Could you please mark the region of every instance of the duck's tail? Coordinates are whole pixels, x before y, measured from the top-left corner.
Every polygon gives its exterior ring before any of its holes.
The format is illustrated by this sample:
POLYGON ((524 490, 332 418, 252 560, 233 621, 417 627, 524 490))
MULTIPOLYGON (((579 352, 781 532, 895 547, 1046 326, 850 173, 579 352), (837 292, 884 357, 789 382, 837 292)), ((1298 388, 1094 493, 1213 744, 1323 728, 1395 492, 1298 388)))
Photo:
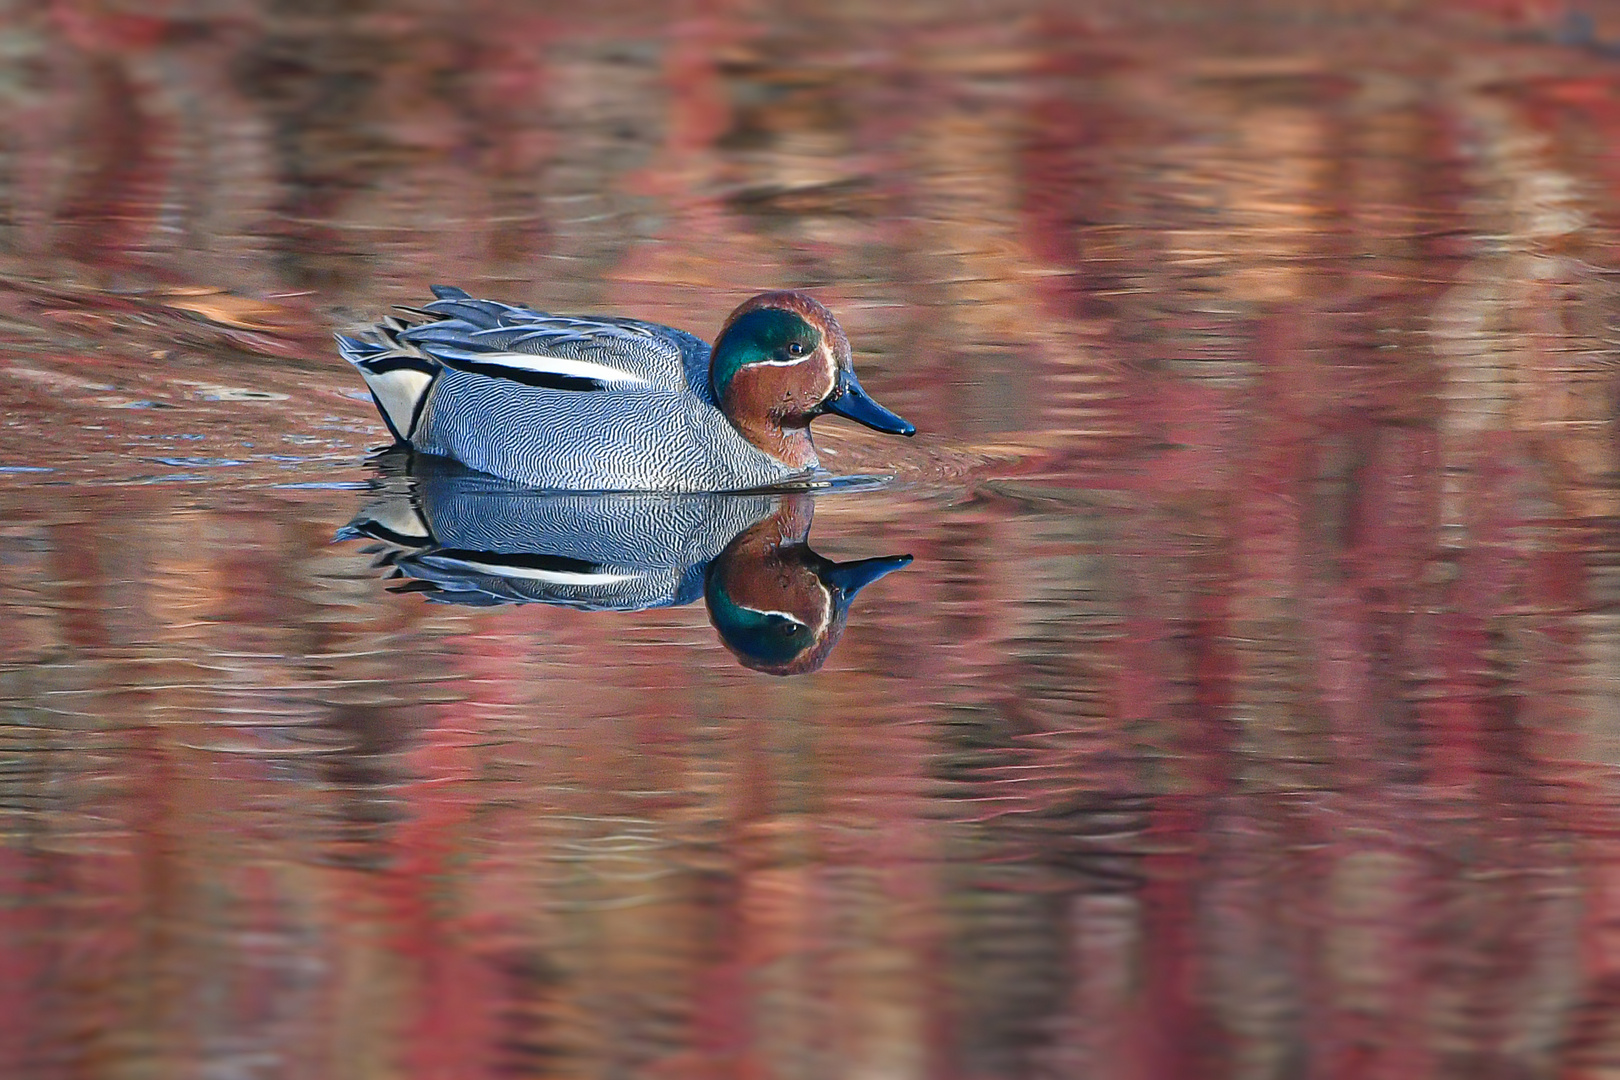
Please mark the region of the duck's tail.
POLYGON ((421 419, 426 401, 442 366, 413 345, 401 341, 399 335, 406 325, 391 316, 376 327, 370 340, 335 334, 340 355, 359 369, 390 432, 399 442, 409 444, 421 419))

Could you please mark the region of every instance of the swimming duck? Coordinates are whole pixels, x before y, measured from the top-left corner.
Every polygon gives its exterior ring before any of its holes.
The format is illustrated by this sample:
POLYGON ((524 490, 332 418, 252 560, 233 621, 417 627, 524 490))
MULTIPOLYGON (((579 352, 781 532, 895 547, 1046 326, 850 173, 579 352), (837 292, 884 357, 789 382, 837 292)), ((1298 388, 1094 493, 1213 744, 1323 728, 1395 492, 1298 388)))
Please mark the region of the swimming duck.
POLYGON ((434 286, 435 301, 382 321, 365 340, 338 334, 339 352, 359 369, 394 439, 421 453, 449 457, 482 472, 540 488, 597 491, 732 491, 764 488, 803 477, 820 467, 808 423, 825 412, 836 413, 881 432, 911 436, 915 427, 869 398, 855 375, 847 337, 832 313, 817 300, 797 291, 764 292, 741 304, 726 320, 712 348, 686 331, 630 318, 554 315, 471 296, 458 288, 434 286))
POLYGON ((404 581, 395 591, 419 592, 432 601, 482 607, 536 603, 598 611, 632 611, 689 604, 701 594, 723 643, 746 666, 777 675, 818 670, 842 634, 852 599, 865 585, 912 562, 909 555, 834 563, 808 547, 814 504, 809 492, 762 494, 539 491, 465 469, 441 458, 420 458, 404 467, 384 454, 382 490, 338 535, 339 539, 373 538, 384 542, 368 551, 404 581))

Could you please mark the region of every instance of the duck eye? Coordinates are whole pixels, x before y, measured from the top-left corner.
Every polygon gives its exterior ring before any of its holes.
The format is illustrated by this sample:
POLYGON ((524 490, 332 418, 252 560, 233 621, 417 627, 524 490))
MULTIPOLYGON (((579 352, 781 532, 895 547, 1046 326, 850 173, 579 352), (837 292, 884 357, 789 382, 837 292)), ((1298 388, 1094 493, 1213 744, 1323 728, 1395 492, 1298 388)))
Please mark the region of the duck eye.
POLYGON ((806 350, 804 346, 801 342, 795 341, 788 344, 788 352, 794 356, 802 356, 806 350))

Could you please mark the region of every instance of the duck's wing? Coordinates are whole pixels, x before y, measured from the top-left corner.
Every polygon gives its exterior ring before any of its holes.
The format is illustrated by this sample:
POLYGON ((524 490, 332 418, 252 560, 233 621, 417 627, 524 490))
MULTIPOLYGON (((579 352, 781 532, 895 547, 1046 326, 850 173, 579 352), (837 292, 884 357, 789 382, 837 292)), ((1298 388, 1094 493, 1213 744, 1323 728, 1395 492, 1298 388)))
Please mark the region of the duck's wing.
POLYGON ((434 285, 435 301, 418 308, 400 308, 401 315, 388 317, 361 337, 337 336, 340 353, 360 370, 394 436, 401 442, 414 444, 431 389, 446 368, 495 381, 567 392, 622 394, 662 391, 713 402, 708 380, 709 346, 691 334, 654 323, 612 317, 555 315, 494 301, 474 298, 460 289, 434 285))
POLYGON ((426 321, 398 330, 397 343, 448 367, 480 375, 559 390, 586 392, 687 389, 700 363, 705 383, 709 348, 692 334, 656 324, 614 317, 557 315, 490 300, 475 299, 459 289, 436 285, 434 302, 406 313, 426 321))

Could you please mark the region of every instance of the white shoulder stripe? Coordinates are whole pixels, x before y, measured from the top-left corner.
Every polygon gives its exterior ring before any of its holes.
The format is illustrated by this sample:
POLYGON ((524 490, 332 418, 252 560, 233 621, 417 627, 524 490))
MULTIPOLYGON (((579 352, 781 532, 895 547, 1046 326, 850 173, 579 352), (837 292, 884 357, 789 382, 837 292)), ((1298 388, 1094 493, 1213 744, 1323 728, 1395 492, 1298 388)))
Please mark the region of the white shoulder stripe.
POLYGON ((422 561, 453 565, 477 572, 510 579, 530 580, 560 586, 603 586, 636 579, 639 575, 613 572, 584 572, 551 570, 505 564, 490 564, 468 559, 442 559, 426 555, 422 561))
POLYGON ((460 363, 489 366, 536 373, 596 380, 608 383, 627 385, 648 385, 648 380, 631 372, 605 364, 562 357, 514 352, 487 352, 463 349, 435 342, 424 342, 421 347, 427 354, 451 364, 460 363))

